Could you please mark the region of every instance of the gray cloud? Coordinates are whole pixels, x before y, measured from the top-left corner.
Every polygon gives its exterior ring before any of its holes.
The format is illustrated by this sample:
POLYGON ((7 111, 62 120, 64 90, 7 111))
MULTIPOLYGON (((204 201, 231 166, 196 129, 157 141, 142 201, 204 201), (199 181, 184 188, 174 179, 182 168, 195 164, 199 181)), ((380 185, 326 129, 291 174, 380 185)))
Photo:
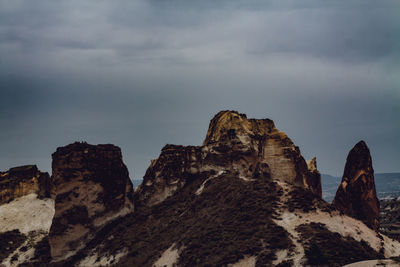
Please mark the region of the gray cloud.
POLYGON ((375 170, 382 172, 399 171, 400 103, 399 83, 400 21, 398 17, 400 5, 397 1, 300 1, 217 1, 150 0, 85 2, 79 1, 18 1, 0 0, 0 121, 2 128, 0 135, 0 170, 21 164, 36 163, 43 169, 50 170, 50 154, 59 146, 78 140, 86 140, 92 143, 114 143, 121 146, 132 177, 141 178, 151 158, 157 157, 161 147, 167 143, 188 144, 200 144, 206 132, 209 119, 221 109, 235 109, 257 118, 269 117, 295 141, 307 158, 317 155, 320 171, 337 175, 341 174, 348 150, 360 139, 366 139, 373 153, 375 170))

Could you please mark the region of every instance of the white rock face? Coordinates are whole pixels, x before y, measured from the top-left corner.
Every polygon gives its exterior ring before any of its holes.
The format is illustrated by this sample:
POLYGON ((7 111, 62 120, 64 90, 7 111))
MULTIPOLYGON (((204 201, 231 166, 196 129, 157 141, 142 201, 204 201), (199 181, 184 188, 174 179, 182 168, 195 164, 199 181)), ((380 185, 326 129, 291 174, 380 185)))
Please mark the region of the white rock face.
POLYGON ((208 178, 203 182, 199 188, 195 193, 196 195, 200 195, 202 193, 207 182, 215 178, 216 178, 224 173, 224 171, 219 171, 217 174, 212 176, 208 178))
POLYGON ((112 265, 118 262, 120 259, 128 254, 128 249, 125 248, 118 252, 114 255, 104 256, 99 257, 99 255, 95 252, 94 252, 79 262, 78 266, 83 267, 88 267, 107 266, 112 265))
MULTIPOLYGON (((287 251, 277 251, 277 259, 274 264, 281 262, 280 260, 293 260, 294 266, 304 266, 306 263, 304 248, 299 234, 296 230, 297 227, 303 224, 318 223, 324 224, 325 226, 330 232, 337 233, 344 237, 350 237, 358 241, 364 241, 373 249, 378 252, 383 248, 387 258, 400 255, 400 242, 391 239, 381 234, 382 240, 377 233, 362 222, 346 215, 341 215, 339 211, 324 212, 318 209, 316 211, 304 212, 298 210, 290 211, 284 209, 279 212, 278 218, 273 220, 278 225, 282 227, 290 234, 289 236, 295 246, 294 253, 287 253, 287 251)), ((291 190, 291 186, 289 184, 282 182, 278 182, 279 186, 287 192, 291 190)), ((284 203, 288 201, 288 194, 286 193, 281 196, 280 202, 284 203)), ((374 265, 354 265, 354 267, 363 266, 376 266, 374 265)))
POLYGON ((19 198, 8 203, 0 206, 0 232, 4 232, 17 229, 22 233, 27 234, 32 231, 40 231, 48 233, 51 225, 52 219, 54 215, 54 200, 50 199, 38 199, 36 194, 34 193, 19 198))
POLYGON ((41 199, 37 198, 37 193, 33 193, 21 197, 0 206, 0 232, 5 232, 18 229, 21 233, 26 235, 26 239, 24 243, 0 263, 1 266, 16 266, 25 262, 29 262, 34 255, 35 251, 35 245, 45 237, 46 237, 50 229, 50 228, 54 214, 54 200, 49 198, 41 199), (21 251, 20 247, 27 247, 26 251, 21 251), (12 257, 17 254, 17 259, 13 261, 12 257))
POLYGON ((255 267, 256 263, 256 257, 254 256, 247 256, 245 257, 237 262, 237 263, 227 265, 230 267, 255 267))
POLYGON ((178 248, 176 248, 175 244, 173 244, 165 251, 164 252, 159 259, 155 262, 153 266, 156 267, 173 267, 177 263, 179 256, 179 252, 178 248))

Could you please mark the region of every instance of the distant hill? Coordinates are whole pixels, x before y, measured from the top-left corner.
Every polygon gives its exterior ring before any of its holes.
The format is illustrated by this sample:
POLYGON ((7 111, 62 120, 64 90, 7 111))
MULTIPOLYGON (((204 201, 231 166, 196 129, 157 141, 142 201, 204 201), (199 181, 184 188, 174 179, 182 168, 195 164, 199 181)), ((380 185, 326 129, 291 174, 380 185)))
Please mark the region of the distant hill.
MULTIPOLYGON (((377 195, 379 199, 387 199, 396 198, 400 196, 400 173, 377 173, 373 176, 375 176, 375 181, 376 185, 377 195)), ((322 190, 323 199, 331 203, 336 193, 336 191, 341 181, 341 177, 336 177, 326 174, 321 174, 322 190)))

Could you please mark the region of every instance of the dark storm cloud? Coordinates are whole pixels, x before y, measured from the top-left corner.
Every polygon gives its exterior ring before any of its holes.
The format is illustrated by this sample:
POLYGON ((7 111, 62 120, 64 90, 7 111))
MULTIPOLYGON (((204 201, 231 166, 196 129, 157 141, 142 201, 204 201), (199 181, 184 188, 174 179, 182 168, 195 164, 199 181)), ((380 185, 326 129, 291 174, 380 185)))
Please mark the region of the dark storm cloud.
POLYGON ((167 143, 200 144, 205 134, 209 119, 221 109, 236 109, 253 117, 269 117, 295 141, 307 158, 317 155, 320 171, 338 175, 342 171, 347 151, 360 139, 365 139, 373 152, 375 170, 383 172, 398 171, 400 126, 399 122, 400 22, 398 18, 400 4, 396 1, 188 1, 181 0, 91 1, 18 1, 0 0, 0 121, 2 128, 0 135, 0 170, 20 164, 38 163, 41 168, 50 170, 50 155, 57 147, 79 139, 94 143, 114 143, 122 147, 126 163, 137 179, 142 176, 150 159, 157 156, 162 146, 167 143))

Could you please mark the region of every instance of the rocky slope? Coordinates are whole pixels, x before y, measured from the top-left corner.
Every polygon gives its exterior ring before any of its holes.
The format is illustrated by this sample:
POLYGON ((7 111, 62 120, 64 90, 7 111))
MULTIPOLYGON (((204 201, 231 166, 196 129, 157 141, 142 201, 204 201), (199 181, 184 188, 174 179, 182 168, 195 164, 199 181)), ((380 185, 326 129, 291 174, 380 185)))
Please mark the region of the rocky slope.
POLYGON ((338 189, 335 197, 333 201, 335 208, 350 216, 363 221, 370 227, 376 231, 379 227, 379 201, 376 195, 376 191, 374 179, 374 171, 372 165, 372 161, 369 150, 364 141, 359 141, 349 153, 347 159, 341 184, 338 189))
POLYGON ((55 213, 50 230, 49 241, 53 261, 59 261, 72 255, 89 241, 97 230, 109 221, 133 211, 133 190, 127 169, 122 160, 121 150, 117 147, 112 145, 92 145, 77 142, 70 145, 58 148, 56 152, 52 154, 53 184, 52 190, 55 197, 55 213))
POLYGON ((12 168, 5 172, 0 172, 0 263, 5 266, 15 266, 24 262, 37 262, 42 260, 41 252, 51 225, 52 218, 54 214, 54 201, 50 198, 51 182, 49 175, 39 171, 35 164, 12 168))

